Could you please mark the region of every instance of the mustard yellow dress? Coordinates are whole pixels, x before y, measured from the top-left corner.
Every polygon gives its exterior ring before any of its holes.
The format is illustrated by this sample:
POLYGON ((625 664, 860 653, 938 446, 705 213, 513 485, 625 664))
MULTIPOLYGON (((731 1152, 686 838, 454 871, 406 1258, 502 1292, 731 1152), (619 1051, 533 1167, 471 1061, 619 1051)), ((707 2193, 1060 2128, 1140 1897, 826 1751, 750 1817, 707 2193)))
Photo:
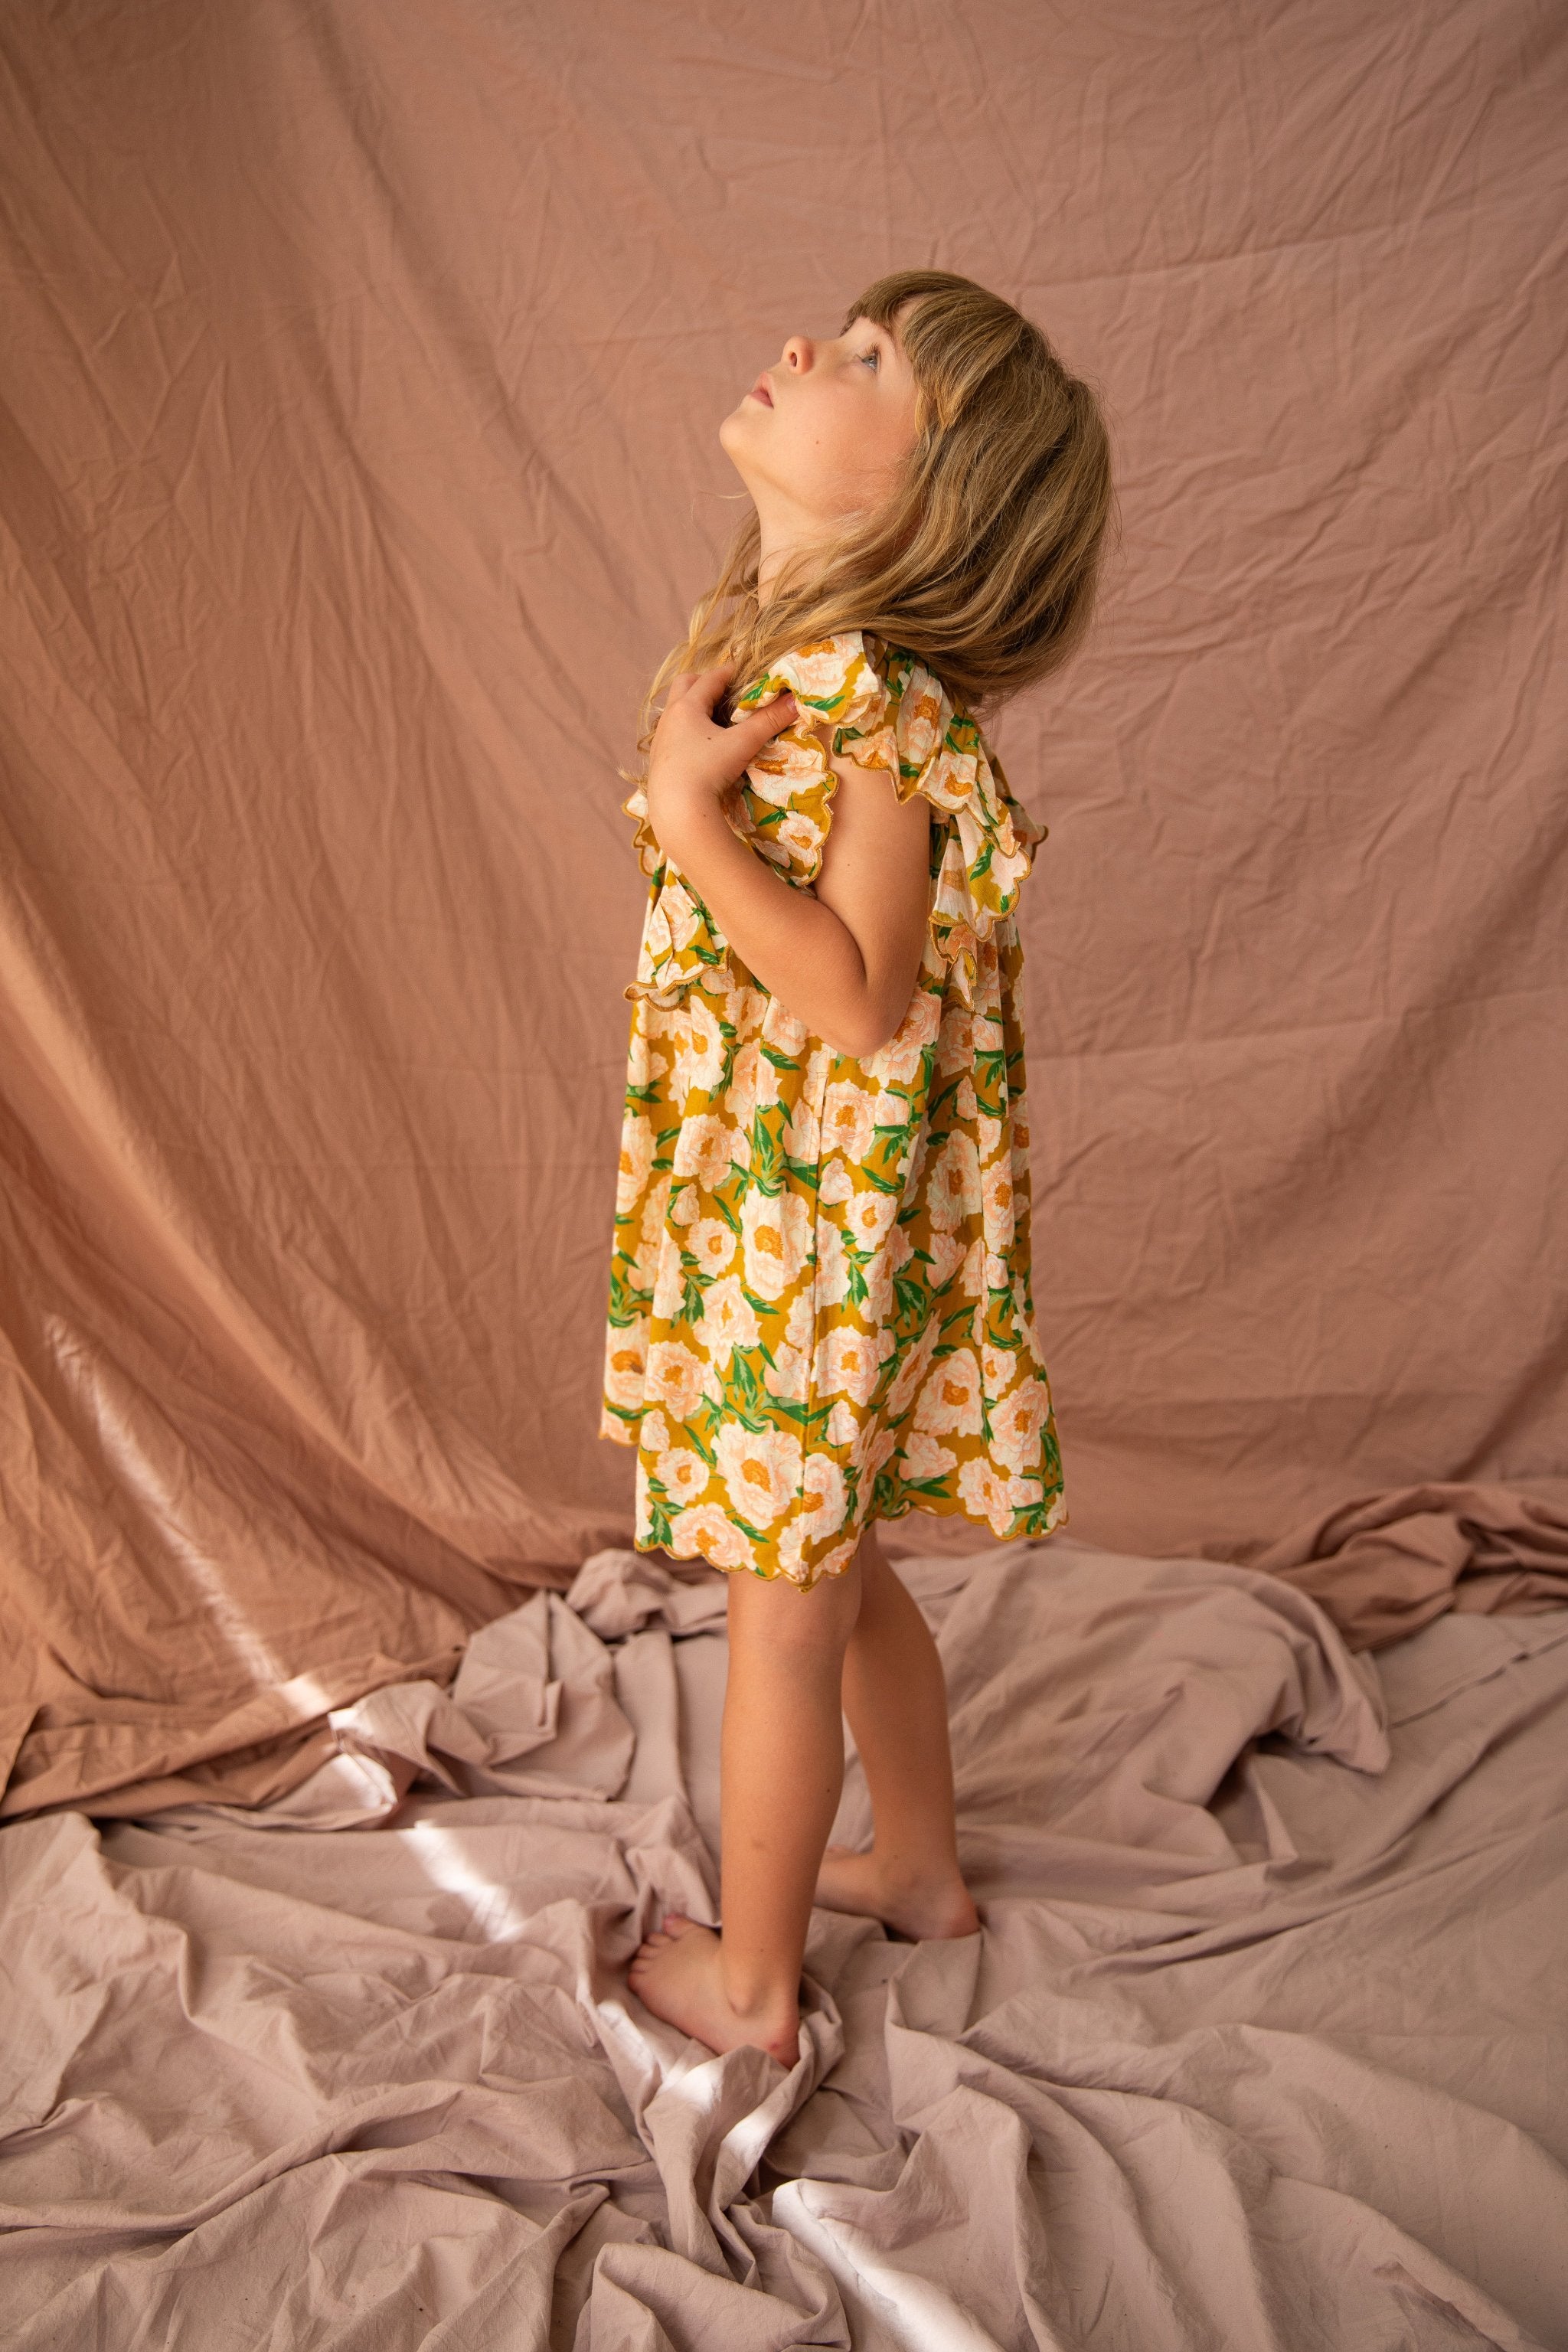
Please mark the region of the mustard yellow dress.
MULTIPOLYGON (((746 708, 789 688, 802 709, 830 721, 833 750, 931 803, 930 917, 921 971, 898 1035, 867 1060, 838 1054, 757 982, 653 836, 641 787, 624 803, 650 885, 633 1002, 599 1433, 637 1450, 636 1547, 809 1585, 848 1568, 864 1527, 919 1509, 983 1520, 997 1538, 1043 1536, 1067 1517, 1051 1396, 1033 1318, 1025 1046, 1017 1000, 1022 955, 1014 909, 1044 830, 1016 803, 978 727, 916 657, 857 631, 793 651, 736 699, 746 708)), ((837 780, 822 742, 804 719, 779 734, 745 772, 731 822, 794 887, 807 887, 820 867, 837 780)))

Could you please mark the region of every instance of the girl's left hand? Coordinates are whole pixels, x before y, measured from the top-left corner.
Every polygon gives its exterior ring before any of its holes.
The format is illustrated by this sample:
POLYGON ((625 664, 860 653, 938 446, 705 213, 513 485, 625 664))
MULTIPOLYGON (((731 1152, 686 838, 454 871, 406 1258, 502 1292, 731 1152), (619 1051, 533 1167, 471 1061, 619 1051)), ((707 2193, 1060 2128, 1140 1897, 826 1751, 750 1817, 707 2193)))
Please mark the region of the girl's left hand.
POLYGON ((787 692, 757 710, 747 710, 728 726, 714 721, 713 706, 734 676, 737 665, 731 663, 700 673, 679 673, 672 683, 651 741, 646 792, 649 821, 658 833, 659 810, 677 819, 684 809, 720 802, 769 740, 799 716, 795 698, 787 692))

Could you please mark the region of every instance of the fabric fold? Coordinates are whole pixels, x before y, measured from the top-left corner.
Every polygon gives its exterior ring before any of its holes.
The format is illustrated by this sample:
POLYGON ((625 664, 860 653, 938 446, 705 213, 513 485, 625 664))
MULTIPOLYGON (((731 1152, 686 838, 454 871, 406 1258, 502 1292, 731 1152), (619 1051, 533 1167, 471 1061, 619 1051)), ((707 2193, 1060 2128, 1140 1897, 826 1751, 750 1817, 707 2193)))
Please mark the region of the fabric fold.
POLYGON ((1377 1650, 1402 1640, 1449 1610, 1463 1613, 1531 1613, 1562 1607, 1568 1599, 1568 1480, 1542 1478, 1511 1487, 1494 1483, 1434 1481, 1355 1499, 1321 1514, 1264 1549, 1253 1548, 1247 1564, 1306 1591, 1323 1607, 1353 1649, 1377 1650))

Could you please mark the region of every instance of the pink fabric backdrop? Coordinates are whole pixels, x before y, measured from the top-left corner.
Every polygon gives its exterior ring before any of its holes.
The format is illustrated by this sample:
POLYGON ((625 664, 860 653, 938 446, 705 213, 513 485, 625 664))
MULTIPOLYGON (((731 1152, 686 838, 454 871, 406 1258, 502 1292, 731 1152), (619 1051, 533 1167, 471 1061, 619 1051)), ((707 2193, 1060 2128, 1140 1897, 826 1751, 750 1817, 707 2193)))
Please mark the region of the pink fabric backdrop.
POLYGON ((1567 26, 1539 0, 1241 14, 1209 0, 1067 15, 997 0, 777 11, 750 5, 363 6, 348 0, 129 0, 0 16, 4 240, 0 895, 5 1671, 6 1811, 91 1798, 144 1809, 206 1790, 265 1798, 310 1769, 302 1727, 378 1683, 448 1669, 470 1629, 629 1529, 629 1461, 594 1437, 626 1006, 643 894, 619 803, 639 687, 702 585, 737 508, 715 424, 792 327, 835 327, 847 297, 891 266, 956 267, 1021 302, 1103 391, 1116 443, 1124 530, 1091 649, 994 731, 1018 795, 1051 828, 1024 903, 1041 1328, 1056 1387, 1074 1535, 1138 1549, 1253 1552, 1353 1496, 1430 1479, 1530 1483, 1563 1470, 1564 1064, 1560 593, 1567 26))

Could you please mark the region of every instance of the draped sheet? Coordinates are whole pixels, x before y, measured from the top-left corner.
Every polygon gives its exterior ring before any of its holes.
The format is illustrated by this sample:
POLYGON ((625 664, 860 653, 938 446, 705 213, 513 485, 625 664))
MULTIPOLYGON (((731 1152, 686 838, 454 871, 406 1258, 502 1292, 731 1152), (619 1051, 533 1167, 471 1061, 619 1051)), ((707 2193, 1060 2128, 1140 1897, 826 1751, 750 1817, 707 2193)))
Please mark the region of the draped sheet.
MULTIPOLYGON (((593 1556, 567 1598, 542 1591, 476 1635, 454 1685, 394 1685, 339 1713, 340 1754, 276 1806, 179 1805, 141 1822, 94 1823, 75 1811, 9 1824, 0 1835, 0 1944, 9 1991, 0 2078, 0 2291, 8 2351, 205 2352, 267 2343, 296 2352, 1343 2352, 1352 2346, 1546 2352, 1568 2337, 1568 2163, 1561 1958, 1568 1928, 1568 1615, 1452 1615, 1358 1659, 1312 1599, 1245 1566, 1101 1553, 1067 1538, 906 1564, 941 1645, 952 1696, 962 1854, 984 1933, 912 1947, 845 1915, 813 1915, 802 2059, 791 2071, 754 2049, 715 2058, 647 2014, 626 1988, 625 1961, 667 1906, 713 1917, 723 1589, 716 1571, 680 1579, 621 1549, 593 1556)), ((837 1830, 858 1843, 868 1827, 863 1778, 852 1763, 837 1830)))
POLYGON ((1064 14, 1007 0, 818 8, 492 0, 371 9, 353 0, 72 0, 0 13, 0 1409, 5 1811, 281 1799, 327 1759, 329 1714, 400 1682, 447 1682, 469 1636, 630 1530, 629 1463, 594 1436, 626 1012, 644 891, 620 808, 639 688, 708 577, 738 506, 715 425, 790 329, 835 330, 847 299, 888 268, 935 261, 1019 300, 1101 389, 1114 437, 1122 519, 1095 638, 1061 678, 1002 715, 995 738, 1022 803, 1051 828, 1024 914, 1041 1334, 1056 1388, 1073 1532, 1140 1551, 1258 1551, 1350 1499, 1432 1481, 1529 1484, 1563 1463, 1563 1233, 1562 662, 1553 659, 1563 439, 1564 26, 1542 0, 1237 12, 1210 0, 1064 14))

